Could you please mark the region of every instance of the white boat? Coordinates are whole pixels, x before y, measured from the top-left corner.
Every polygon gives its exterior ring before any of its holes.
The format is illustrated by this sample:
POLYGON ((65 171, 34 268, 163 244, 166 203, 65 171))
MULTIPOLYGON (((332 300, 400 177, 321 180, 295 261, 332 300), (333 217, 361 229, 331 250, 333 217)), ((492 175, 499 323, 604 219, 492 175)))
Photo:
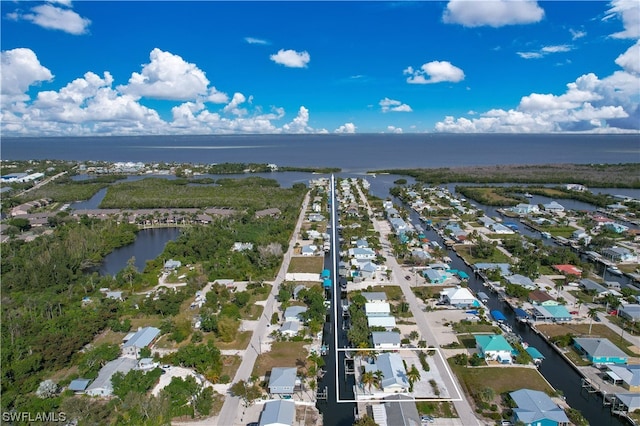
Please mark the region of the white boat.
POLYGON ((541 236, 544 238, 549 239, 551 238, 551 234, 549 232, 543 231, 545 232, 541 232, 541 236))
POLYGON ((527 198, 533 198, 533 195, 527 192, 523 195, 527 198))
POLYGON ((607 272, 608 270, 611 274, 618 275, 622 275, 622 271, 616 266, 609 266, 608 268, 607 266, 607 272))

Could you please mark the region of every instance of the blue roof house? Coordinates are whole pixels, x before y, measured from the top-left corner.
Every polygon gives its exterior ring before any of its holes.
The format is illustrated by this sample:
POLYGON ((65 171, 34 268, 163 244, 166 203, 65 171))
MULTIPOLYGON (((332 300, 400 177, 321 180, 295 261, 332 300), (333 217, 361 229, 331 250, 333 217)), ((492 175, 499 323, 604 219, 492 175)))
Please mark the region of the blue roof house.
POLYGON ((123 354, 138 357, 141 349, 148 346, 152 344, 152 343, 160 333, 160 329, 153 327, 145 327, 140 329, 135 333, 124 343, 123 348, 123 354))
POLYGON ((626 364, 628 360, 628 357, 625 353, 606 338, 574 338, 574 347, 590 361, 595 364, 626 364))
POLYGON ((282 399, 280 400, 274 400, 266 402, 260 417, 259 426, 286 426, 293 425, 295 420, 295 414, 296 410, 294 401, 282 399))
POLYGON ((269 391, 271 394, 286 395, 290 395, 294 393, 297 377, 297 367, 273 367, 271 373, 269 381, 269 391))
POLYGON ((562 408, 552 401, 550 397, 543 392, 529 389, 521 389, 509 394, 517 406, 513 410, 513 417, 514 423, 521 422, 528 426, 550 426, 569 425, 570 421, 562 408))
POLYGON ((497 361, 503 364, 512 364, 512 356, 515 352, 513 348, 502 335, 497 335, 474 335, 476 342, 476 346, 479 351, 480 357, 486 360, 497 361))

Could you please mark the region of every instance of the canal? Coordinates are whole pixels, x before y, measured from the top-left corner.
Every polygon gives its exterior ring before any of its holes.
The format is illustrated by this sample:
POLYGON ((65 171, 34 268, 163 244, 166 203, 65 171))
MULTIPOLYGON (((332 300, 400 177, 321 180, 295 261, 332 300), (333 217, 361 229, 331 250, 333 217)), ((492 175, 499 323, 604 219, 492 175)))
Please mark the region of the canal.
POLYGON ((352 426, 355 420, 356 404, 351 402, 338 402, 338 400, 351 400, 355 398, 353 391, 355 380, 354 375, 346 375, 344 366, 345 352, 335 350, 339 348, 346 348, 348 344, 346 333, 341 312, 341 292, 337 275, 339 258, 340 239, 336 229, 339 218, 337 214, 338 207, 335 198, 335 186, 332 181, 331 194, 332 199, 331 206, 331 252, 325 258, 325 268, 331 271, 332 287, 326 292, 327 298, 331 303, 323 331, 323 343, 328 348, 325 358, 325 373, 318 385, 318 390, 327 389, 327 400, 318 400, 316 406, 323 416, 323 424, 327 426, 352 426))
MULTIPOLYGON (((487 292, 481 279, 476 276, 473 270, 459 258, 453 249, 448 249, 448 255, 452 260, 451 267, 465 272, 469 275, 468 286, 475 292, 482 291, 488 294, 490 300, 486 304, 489 310, 499 310, 503 312, 509 324, 515 333, 519 334, 525 342, 539 350, 546 357, 539 369, 541 373, 550 384, 557 390, 561 390, 568 404, 573 408, 579 410, 591 425, 621 426, 626 425, 622 420, 612 415, 608 406, 603 406, 601 397, 595 394, 589 394, 581 388, 581 375, 541 337, 531 330, 529 326, 518 321, 509 305, 505 301, 500 301, 495 293, 487 292)), ((427 229, 426 234, 428 239, 441 242, 444 247, 443 239, 432 229, 427 229)), ((412 222, 418 224, 419 218, 412 213, 412 222)), ((523 389, 526 384, 522 384, 523 389)))

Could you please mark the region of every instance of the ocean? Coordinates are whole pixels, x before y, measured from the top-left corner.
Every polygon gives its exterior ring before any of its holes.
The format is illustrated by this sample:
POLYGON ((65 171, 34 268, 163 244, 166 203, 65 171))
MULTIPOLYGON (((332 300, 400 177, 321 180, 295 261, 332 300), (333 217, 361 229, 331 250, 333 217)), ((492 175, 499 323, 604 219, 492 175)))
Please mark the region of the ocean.
POLYGON ((640 162, 640 135, 546 134, 511 135, 507 134, 411 134, 393 135, 389 134, 313 135, 135 136, 107 137, 0 138, 0 157, 5 160, 51 159, 85 161, 127 161, 151 163, 166 162, 205 164, 232 162, 255 163, 272 163, 282 166, 321 167, 337 167, 352 173, 395 168, 424 168, 516 164, 572 163, 579 164, 600 163, 607 164, 640 162))

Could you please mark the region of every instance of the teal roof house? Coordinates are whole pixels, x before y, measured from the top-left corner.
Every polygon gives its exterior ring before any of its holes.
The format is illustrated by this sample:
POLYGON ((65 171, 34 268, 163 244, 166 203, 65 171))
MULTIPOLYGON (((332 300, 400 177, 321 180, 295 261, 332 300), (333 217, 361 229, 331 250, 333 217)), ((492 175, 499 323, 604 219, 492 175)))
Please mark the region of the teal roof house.
POLYGON ((607 338, 574 338, 574 347, 585 357, 594 364, 626 364, 628 360, 628 356, 620 349, 612 343, 607 338))
POLYGON ((503 364, 512 364, 512 357, 515 353, 515 351, 502 335, 497 335, 474 335, 476 342, 476 346, 479 351, 479 355, 486 360, 497 361, 503 364))
POLYGON ((551 400, 549 396, 543 392, 529 389, 522 389, 509 394, 515 403, 517 407, 513 409, 513 423, 521 422, 528 426, 554 426, 569 425, 570 422, 564 410, 551 400))

